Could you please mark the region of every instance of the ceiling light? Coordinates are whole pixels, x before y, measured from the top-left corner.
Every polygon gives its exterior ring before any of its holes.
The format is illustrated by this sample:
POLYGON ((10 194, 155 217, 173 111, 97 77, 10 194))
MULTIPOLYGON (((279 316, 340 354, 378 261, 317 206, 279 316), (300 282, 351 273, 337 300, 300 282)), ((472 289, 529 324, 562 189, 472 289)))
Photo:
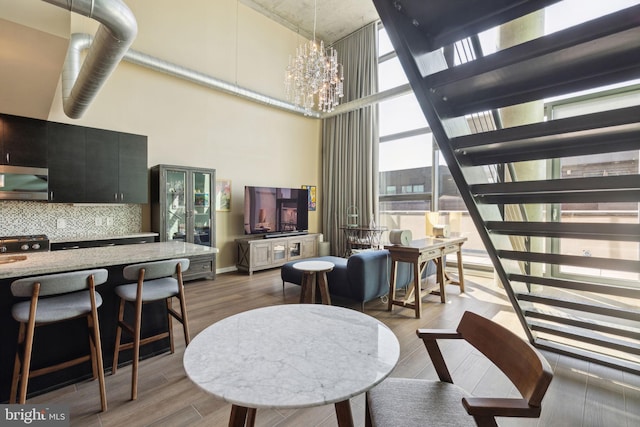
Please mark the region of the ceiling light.
POLYGON ((315 37, 317 10, 317 1, 314 1, 314 20, 313 39, 297 47, 295 57, 290 57, 285 77, 285 93, 289 101, 304 109, 305 115, 309 115, 316 104, 318 111, 330 112, 339 104, 339 100, 343 95, 343 83, 344 79, 342 65, 337 62, 337 51, 332 47, 324 48, 324 41, 317 42, 315 37))

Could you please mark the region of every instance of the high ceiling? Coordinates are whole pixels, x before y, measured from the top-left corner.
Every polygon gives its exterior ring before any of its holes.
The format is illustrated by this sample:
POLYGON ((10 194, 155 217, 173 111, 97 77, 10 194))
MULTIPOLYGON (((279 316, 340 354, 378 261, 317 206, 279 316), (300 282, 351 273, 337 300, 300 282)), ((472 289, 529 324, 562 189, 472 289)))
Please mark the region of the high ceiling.
MULTIPOLYGON (((0 112, 43 119, 47 118, 57 87, 68 43, 68 33, 70 14, 67 10, 52 5, 40 0, 0 0, 0 82, 6 83, 0 85, 0 112), (17 82, 12 85, 5 82, 17 82), (19 57, 14 54, 20 52, 19 57)), ((372 0, 317 0, 316 38, 330 44, 348 35, 358 29, 379 19, 372 0)), ((307 38, 312 38, 314 25, 314 0, 236 0, 307 38)))
POLYGON ((364 26, 379 19, 372 0, 240 0, 240 2, 251 8, 310 39, 312 38, 314 25, 314 5, 317 5, 316 38, 330 44, 346 36, 364 26))

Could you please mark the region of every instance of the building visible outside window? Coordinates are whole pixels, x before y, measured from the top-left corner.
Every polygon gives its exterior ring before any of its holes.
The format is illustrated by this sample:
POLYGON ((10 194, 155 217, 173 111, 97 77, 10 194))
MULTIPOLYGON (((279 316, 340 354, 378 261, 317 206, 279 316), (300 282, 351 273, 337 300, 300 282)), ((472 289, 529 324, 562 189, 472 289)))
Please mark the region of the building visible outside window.
MULTIPOLYGON (((383 101, 379 105, 380 162, 379 167, 380 197, 379 202, 381 223, 390 228, 410 229, 415 239, 426 237, 429 225, 448 224, 453 232, 458 232, 469 239, 463 247, 464 266, 489 267, 490 261, 447 167, 439 152, 416 98, 411 94, 383 101)), ((549 119, 629 105, 639 105, 640 90, 631 86, 634 82, 628 82, 626 90, 604 88, 598 93, 570 95, 561 100, 545 100, 546 114, 549 119)), ((608 156, 584 156, 556 160, 549 173, 560 174, 564 178, 601 175, 616 175, 638 173, 638 151, 608 156)), ((547 7, 545 14, 545 34, 549 34, 611 12, 636 4, 636 0, 610 0, 606 2, 585 2, 581 0, 566 0, 547 7)), ((622 205, 572 206, 542 206, 549 220, 570 221, 589 214, 594 221, 639 222, 637 204, 622 205)), ((407 79, 383 27, 379 30, 379 91, 406 85, 407 79)), ((564 238, 564 242, 552 241, 552 245, 564 245, 554 249, 562 252, 625 259, 638 259, 639 244, 633 242, 625 247, 605 247, 602 242, 571 242, 564 238)), ((498 30, 495 28, 479 35, 484 56, 496 52, 498 30)), ((605 276, 611 272, 599 272, 573 268, 569 271, 556 271, 550 273, 569 275, 581 274, 605 276)), ((461 56, 455 63, 466 62, 461 56)), ((473 128, 473 117, 468 117, 473 128)))

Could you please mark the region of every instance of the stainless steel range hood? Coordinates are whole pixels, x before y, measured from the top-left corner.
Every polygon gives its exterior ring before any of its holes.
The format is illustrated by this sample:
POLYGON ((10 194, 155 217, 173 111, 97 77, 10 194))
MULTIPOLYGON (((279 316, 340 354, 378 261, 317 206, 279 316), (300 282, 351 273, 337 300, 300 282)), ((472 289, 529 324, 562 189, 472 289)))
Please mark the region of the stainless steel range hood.
POLYGON ((44 168, 40 168, 17 166, 0 165, 0 200, 27 200, 31 201, 36 200, 48 201, 48 169, 44 168))

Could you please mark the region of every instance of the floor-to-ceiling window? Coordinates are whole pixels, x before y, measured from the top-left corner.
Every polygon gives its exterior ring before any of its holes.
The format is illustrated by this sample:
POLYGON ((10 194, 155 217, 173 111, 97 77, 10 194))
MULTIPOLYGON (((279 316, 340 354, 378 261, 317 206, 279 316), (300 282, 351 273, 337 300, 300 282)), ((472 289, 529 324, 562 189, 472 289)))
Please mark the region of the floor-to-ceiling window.
MULTIPOLYGON (((438 150, 415 96, 411 93, 406 95, 381 102, 379 106, 380 128, 380 189, 380 222, 390 228, 410 229, 415 239, 429 235, 431 225, 446 224, 453 233, 459 233, 468 238, 463 251, 465 265, 481 267, 490 265, 487 254, 449 173, 446 163, 438 154, 438 150)), ((605 2, 585 2, 581 0, 564 0, 546 9, 544 33, 548 34, 638 3, 638 0, 612 0, 605 2)), ((557 160, 551 170, 568 177, 572 173, 634 173, 638 171, 638 152, 624 154, 624 166, 617 159, 586 158, 580 157, 557 160)), ((379 29, 379 90, 384 91, 407 83, 406 77, 383 27, 379 29)), ((638 221, 638 206, 601 206, 595 214, 604 216, 605 221, 638 221)), ((575 94, 562 100, 546 100, 548 118, 559 118, 561 114, 567 114, 568 106, 583 103, 583 94, 575 94)), ((497 50, 497 29, 492 29, 480 35, 483 54, 488 56, 497 50)), ((582 241, 580 250, 586 254, 605 251, 612 257, 619 257, 627 248, 603 248, 601 244, 584 245, 582 241)), ((604 93, 591 96, 590 100, 604 108, 611 108, 604 93)), ((463 47, 454 54, 455 64, 466 62, 469 51, 463 47)), ((562 219, 566 220, 577 215, 576 207, 562 206, 562 219)), ((632 258, 639 249, 637 243, 628 253, 632 258)), ((568 247, 572 242, 566 242, 562 251, 577 249, 568 247)), ((580 215, 587 215, 586 206, 578 210, 580 215)), ((482 116, 476 122, 482 124, 488 117, 482 116)), ((470 117, 470 124, 474 124, 475 118, 470 117)), ((632 105, 640 104, 635 98, 632 105)))
MULTIPOLYGON (((431 226, 446 224, 453 233, 461 233, 469 239, 465 245, 463 255, 466 263, 488 266, 489 261, 479 237, 471 221, 446 164, 439 154, 438 149, 421 109, 413 93, 382 101, 379 105, 380 163, 379 207, 381 223, 391 229, 411 229, 414 240, 431 235, 431 226)), ((408 81, 383 27, 379 30, 379 90, 383 91, 403 85, 408 81)))
MULTIPOLYGON (((567 179, 598 176, 636 176, 640 171, 639 159, 640 150, 635 150, 599 155, 579 156, 562 158, 553 160, 552 174, 557 178, 567 179)), ((585 114, 640 105, 640 84, 617 87, 566 99, 553 100, 546 104, 547 116, 553 119, 558 119, 585 114)), ((566 203, 554 205, 549 209, 548 221, 593 223, 595 228, 601 223, 623 223, 640 224, 639 205, 635 202, 619 202, 617 203, 590 203, 572 204, 566 203)), ((636 241, 620 241, 564 239, 551 239, 552 252, 567 254, 608 258, 637 260, 640 256, 640 243, 636 241)), ((640 277, 638 273, 604 270, 583 267, 555 266, 552 275, 579 278, 583 276, 598 277, 598 280, 616 282, 620 280, 628 280, 636 283, 640 277)))

